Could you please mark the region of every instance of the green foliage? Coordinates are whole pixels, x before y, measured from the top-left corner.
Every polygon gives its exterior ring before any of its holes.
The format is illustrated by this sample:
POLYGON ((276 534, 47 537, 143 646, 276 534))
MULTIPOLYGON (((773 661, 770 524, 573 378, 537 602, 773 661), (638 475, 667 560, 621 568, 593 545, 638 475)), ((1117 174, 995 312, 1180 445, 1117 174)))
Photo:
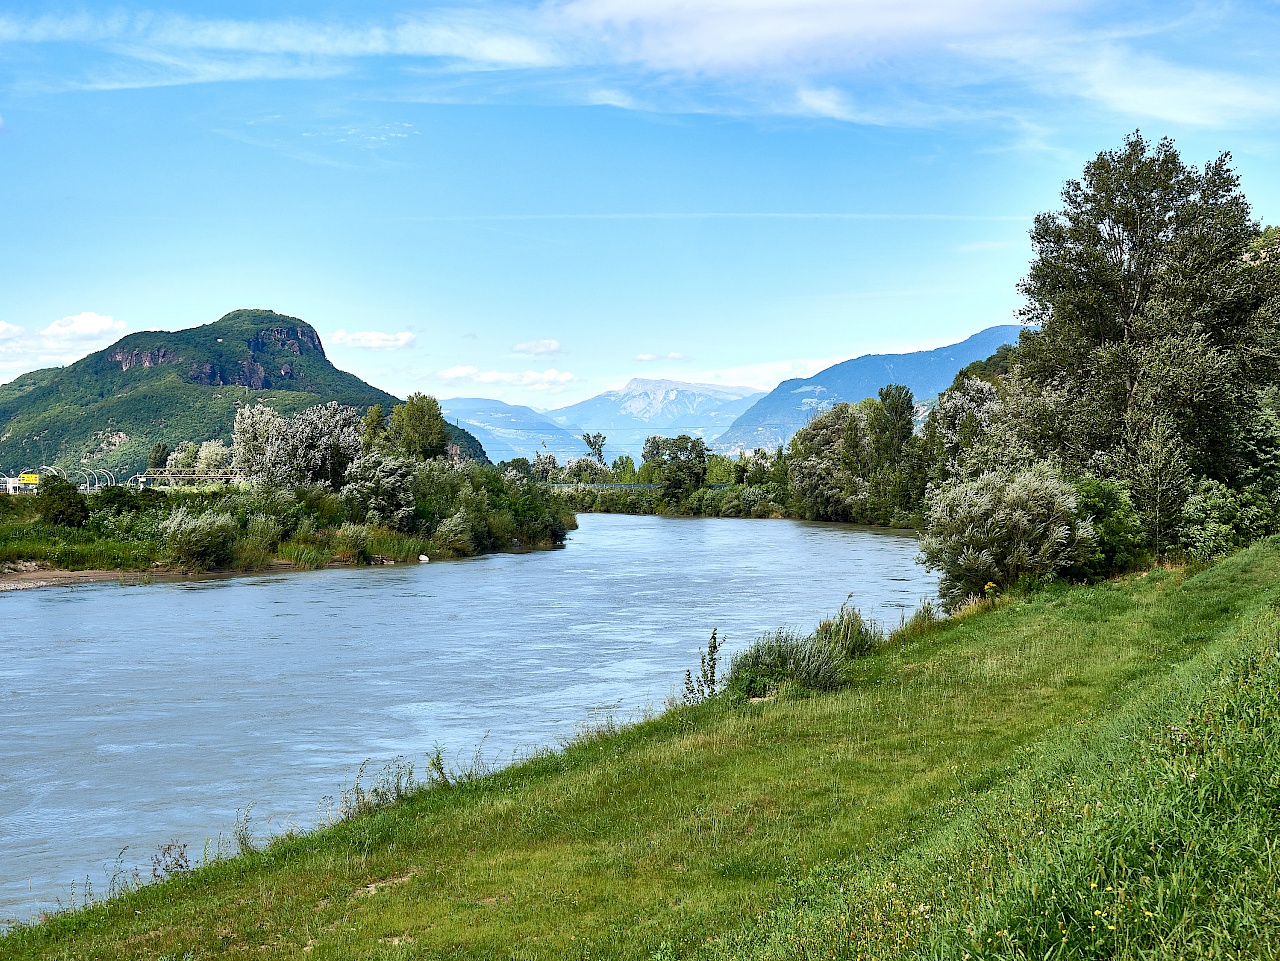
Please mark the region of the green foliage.
POLYGON ((845 681, 845 659, 836 647, 812 636, 804 636, 788 630, 779 630, 760 637, 732 657, 726 683, 726 690, 747 697, 767 697, 786 689, 813 691, 830 691, 842 686, 845 681))
POLYGON ((821 620, 814 634, 815 640, 831 647, 837 651, 848 661, 869 655, 881 647, 885 642, 884 634, 877 625, 865 619, 857 609, 849 606, 846 601, 834 617, 821 620))
POLYGON ((347 471, 346 482, 342 496, 352 515, 365 523, 403 531, 413 530, 416 521, 413 485, 414 467, 408 460, 373 452, 356 458, 347 471))
POLYGON ((1273 500, 1255 490, 1236 491, 1219 482, 1205 478, 1201 480, 1182 506, 1180 525, 1182 546, 1191 557, 1202 562, 1230 553, 1258 538, 1274 532, 1276 525, 1273 500))
POLYGON ((651 471, 652 482, 660 485, 663 499, 668 506, 678 506, 706 482, 707 451, 705 442, 700 438, 693 438, 688 435, 681 435, 675 438, 653 436, 646 440, 643 452, 644 467, 651 471))
POLYGON ((606 442, 606 438, 604 434, 598 432, 594 433, 584 433, 581 438, 584 443, 587 447, 590 455, 596 462, 602 466, 605 464, 604 453, 604 449, 606 442))
POLYGON ((1087 557, 1064 573, 1068 578, 1094 580, 1134 570, 1150 557, 1146 526, 1134 507, 1126 485, 1118 482, 1092 477, 1085 477, 1075 482, 1078 515, 1091 522, 1095 535, 1094 543, 1087 557))
POLYGON ((387 435, 389 441, 401 455, 412 460, 429 460, 446 455, 450 438, 446 423, 438 403, 435 398, 419 393, 409 395, 405 403, 397 405, 392 409, 387 435))
POLYGON ((89 507, 85 495, 72 483, 54 474, 45 474, 40 479, 36 500, 37 508, 41 518, 47 523, 59 526, 76 528, 83 527, 89 517, 89 507))
POLYGON ((164 551, 170 562, 185 569, 198 571, 227 566, 232 558, 239 529, 233 517, 228 513, 211 510, 196 513, 181 506, 167 517, 161 527, 164 551))
POLYGON ((147 466, 148 470, 157 470, 163 468, 166 464, 171 451, 170 446, 166 443, 162 441, 158 441, 152 447, 148 455, 147 466))
POLYGON ((1046 441, 1072 465, 1083 465, 1096 453, 1127 449, 1156 424, 1166 420, 1185 447, 1186 464, 1195 473, 1230 482, 1248 468, 1244 433, 1258 411, 1257 391, 1276 377, 1275 340, 1280 317, 1269 305, 1280 291, 1276 264, 1245 258, 1256 231, 1227 153, 1199 168, 1185 164, 1169 139, 1153 144, 1134 132, 1120 150, 1103 152, 1085 166, 1083 178, 1066 183, 1061 211, 1038 215, 1031 235, 1036 256, 1021 289, 1028 301, 1024 320, 1039 327, 1025 332, 1016 355, 1022 376, 1045 403, 1054 428, 1046 441))
POLYGON ((334 554, 341 561, 354 564, 367 563, 370 558, 369 543, 370 531, 363 525, 346 522, 332 534, 331 543, 334 554))

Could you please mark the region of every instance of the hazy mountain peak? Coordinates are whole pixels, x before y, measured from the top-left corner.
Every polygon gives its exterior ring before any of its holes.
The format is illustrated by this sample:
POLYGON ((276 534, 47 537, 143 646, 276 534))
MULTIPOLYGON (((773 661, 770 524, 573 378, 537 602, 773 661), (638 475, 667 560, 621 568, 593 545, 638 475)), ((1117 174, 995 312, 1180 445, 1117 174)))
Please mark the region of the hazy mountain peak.
POLYGON ((764 392, 755 388, 686 382, 664 379, 632 378, 621 390, 608 392, 599 396, 624 396, 643 393, 687 391, 723 399, 736 400, 755 394, 764 392))

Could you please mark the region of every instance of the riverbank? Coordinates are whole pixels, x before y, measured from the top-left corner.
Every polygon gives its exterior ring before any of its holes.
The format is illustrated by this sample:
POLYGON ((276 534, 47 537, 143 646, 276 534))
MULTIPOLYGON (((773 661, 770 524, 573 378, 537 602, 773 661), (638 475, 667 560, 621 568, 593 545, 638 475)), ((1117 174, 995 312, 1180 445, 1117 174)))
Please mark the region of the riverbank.
MULTIPOLYGON (((1104 917, 1128 938, 1154 937, 1153 956, 1178 957, 1190 918, 1210 948, 1240 934, 1238 922, 1251 921, 1259 944, 1276 943, 1277 918, 1256 912, 1252 887, 1233 896, 1256 916, 1234 913, 1211 931, 1203 912, 1231 899, 1215 885, 1246 875, 1273 895, 1276 879, 1257 876, 1246 847, 1192 848, 1146 864, 1123 896, 1103 873, 1072 881, 1069 851, 1111 868, 1108 834, 1079 834, 1079 808, 1059 808, 1052 799, 1090 800, 1090 824, 1118 826, 1121 810, 1181 811, 1182 794, 1135 808, 1141 770, 1173 771, 1185 785, 1212 774, 1196 745, 1213 744, 1199 706, 1235 690, 1241 710, 1260 690, 1250 679, 1273 663, 1280 548, 1268 541, 1195 576, 1166 569, 1091 587, 1064 587, 946 622, 860 662, 850 685, 837 693, 757 702, 719 700, 673 710, 629 729, 597 731, 554 753, 484 776, 460 775, 312 834, 277 839, 264 848, 12 933, 0 942, 5 957, 455 957, 586 958, 915 956, 945 942, 990 956, 1017 955, 1007 936, 1039 923, 1036 900, 1017 901, 1036 863, 1081 899, 1063 918, 1104 917), (1184 883, 1201 893, 1123 921, 1098 898, 1139 900, 1143 884, 1184 883), (1221 872, 1195 874, 1199 850, 1215 852, 1221 872), (959 944, 956 937, 989 924, 992 942, 959 944)), ((1230 824, 1252 824, 1261 814, 1234 812, 1230 824)), ((1160 827, 1159 820, 1138 823, 1135 838, 1160 827)), ((1236 708, 1221 703, 1209 712, 1223 718, 1236 708)))

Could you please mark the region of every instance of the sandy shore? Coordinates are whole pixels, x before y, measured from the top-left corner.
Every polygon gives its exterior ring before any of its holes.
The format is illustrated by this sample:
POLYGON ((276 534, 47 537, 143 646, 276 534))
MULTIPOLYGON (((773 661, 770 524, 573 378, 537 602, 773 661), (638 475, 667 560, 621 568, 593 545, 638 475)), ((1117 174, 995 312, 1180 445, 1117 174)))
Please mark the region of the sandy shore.
POLYGON ((45 568, 23 564, 20 569, 0 571, 0 593, 49 587, 61 587, 92 583, 117 582, 124 584, 137 584, 161 581, 211 579, 269 573, 295 571, 294 565, 278 560, 265 570, 248 572, 234 571, 215 571, 196 573, 168 570, 85 570, 73 571, 45 568))

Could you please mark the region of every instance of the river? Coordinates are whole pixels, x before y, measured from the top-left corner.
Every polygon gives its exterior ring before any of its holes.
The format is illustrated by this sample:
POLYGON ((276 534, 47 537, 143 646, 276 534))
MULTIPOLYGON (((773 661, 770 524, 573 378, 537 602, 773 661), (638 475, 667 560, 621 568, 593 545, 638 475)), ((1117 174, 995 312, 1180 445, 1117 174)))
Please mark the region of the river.
POLYGON ((207 839, 228 838, 239 811, 252 802, 252 827, 261 835, 314 824, 327 797, 337 797, 367 759, 371 771, 400 756, 419 761, 438 744, 449 762, 466 764, 478 750, 492 763, 570 737, 579 726, 611 715, 623 720, 673 693, 714 626, 725 643, 726 657, 764 631, 785 625, 808 630, 849 596, 865 614, 888 625, 937 591, 936 579, 916 564, 914 538, 846 526, 775 520, 685 519, 584 514, 564 550, 486 556, 465 561, 128 585, 112 583, 0 593, 0 918, 24 919, 82 897, 86 880, 101 895, 117 868, 150 874, 149 860, 163 843, 183 841, 197 858, 207 839))

